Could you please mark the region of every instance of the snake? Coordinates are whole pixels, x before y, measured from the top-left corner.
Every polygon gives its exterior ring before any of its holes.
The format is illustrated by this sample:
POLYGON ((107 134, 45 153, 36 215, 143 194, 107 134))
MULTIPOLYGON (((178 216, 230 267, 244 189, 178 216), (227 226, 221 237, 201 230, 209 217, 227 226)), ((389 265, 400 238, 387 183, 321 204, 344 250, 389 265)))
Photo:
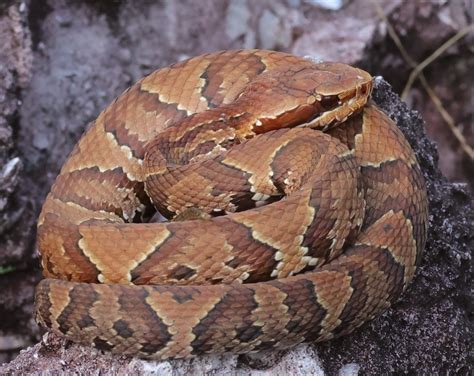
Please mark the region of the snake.
POLYGON ((159 360, 228 353, 239 354, 291 348, 301 343, 316 343, 345 335, 378 316, 396 302, 409 285, 420 262, 427 237, 428 211, 426 188, 416 156, 399 128, 371 99, 374 78, 367 72, 342 63, 319 61, 274 51, 256 50, 227 50, 194 57, 155 71, 128 88, 91 122, 67 159, 46 198, 38 220, 37 243, 44 275, 35 292, 35 320, 42 326, 73 342, 122 355, 159 360))

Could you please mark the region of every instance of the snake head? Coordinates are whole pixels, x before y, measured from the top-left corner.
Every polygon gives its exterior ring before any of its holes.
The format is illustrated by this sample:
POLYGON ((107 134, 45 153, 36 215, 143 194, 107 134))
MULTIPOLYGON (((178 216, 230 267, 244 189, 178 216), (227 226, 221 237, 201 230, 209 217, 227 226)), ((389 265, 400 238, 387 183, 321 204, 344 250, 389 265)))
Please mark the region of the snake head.
POLYGON ((323 130, 328 129, 343 122, 349 117, 364 107, 370 96, 373 84, 373 78, 369 73, 342 63, 332 62, 315 63, 308 61, 303 61, 296 65, 275 70, 263 74, 250 83, 239 99, 240 102, 246 103, 258 108, 260 115, 255 122, 256 126, 252 130, 257 134, 280 128, 293 127, 305 127, 323 130))
POLYGON ((345 121, 349 117, 364 107, 370 96, 373 85, 373 79, 371 75, 365 71, 342 63, 334 62, 322 62, 312 65, 309 69, 298 72, 293 75, 291 82, 301 90, 305 90, 310 94, 307 99, 307 103, 314 106, 315 110, 313 116, 304 123, 298 126, 326 130, 345 121))

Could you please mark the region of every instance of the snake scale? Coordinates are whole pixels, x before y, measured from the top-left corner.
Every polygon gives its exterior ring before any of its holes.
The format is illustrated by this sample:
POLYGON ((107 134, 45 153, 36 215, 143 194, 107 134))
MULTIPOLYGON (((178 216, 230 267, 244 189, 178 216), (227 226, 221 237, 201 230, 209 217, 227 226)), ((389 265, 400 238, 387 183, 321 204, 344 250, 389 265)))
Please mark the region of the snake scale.
POLYGON ((45 276, 36 289, 36 319, 41 325, 73 341, 118 353, 152 359, 184 358, 207 353, 242 353, 287 348, 302 342, 324 341, 350 332, 387 309, 400 296, 412 278, 423 251, 427 230, 427 199, 421 172, 410 146, 396 125, 370 101, 373 79, 367 72, 340 63, 316 62, 283 53, 258 50, 220 51, 183 61, 150 74, 126 90, 92 122, 67 159, 44 204, 38 223, 38 244, 45 276), (169 220, 158 222, 157 213, 169 220))

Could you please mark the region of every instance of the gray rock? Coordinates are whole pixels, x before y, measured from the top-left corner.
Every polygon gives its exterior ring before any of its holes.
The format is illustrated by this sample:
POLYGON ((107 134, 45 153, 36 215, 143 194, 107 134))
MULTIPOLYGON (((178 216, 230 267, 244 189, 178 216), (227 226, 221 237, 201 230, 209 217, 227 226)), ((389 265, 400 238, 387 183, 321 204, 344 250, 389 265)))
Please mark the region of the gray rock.
POLYGON ((260 39, 261 47, 265 49, 271 49, 275 47, 279 41, 278 40, 279 33, 280 27, 280 21, 278 17, 274 13, 269 10, 265 10, 262 15, 259 22, 259 35, 260 39))
POLYGON ((248 23, 250 15, 246 0, 230 0, 229 4, 227 9, 225 22, 226 24, 226 32, 230 39, 234 40, 246 34, 249 28, 248 23))

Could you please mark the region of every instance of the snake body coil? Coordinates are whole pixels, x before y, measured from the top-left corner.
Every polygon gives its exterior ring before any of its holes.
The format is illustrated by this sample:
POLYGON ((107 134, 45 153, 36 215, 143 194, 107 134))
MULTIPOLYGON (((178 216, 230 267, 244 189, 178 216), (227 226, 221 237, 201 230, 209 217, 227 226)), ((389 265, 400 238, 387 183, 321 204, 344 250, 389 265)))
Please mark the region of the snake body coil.
POLYGON ((305 341, 324 341, 347 333, 379 314, 396 301, 411 280, 426 241, 427 203, 423 180, 413 152, 396 125, 369 100, 373 79, 364 71, 337 63, 317 63, 282 53, 254 50, 218 52, 190 59, 152 73, 125 91, 91 124, 66 161, 45 202, 38 223, 38 243, 45 275, 36 292, 36 321, 74 341, 119 353, 157 359, 188 357, 205 353, 242 353, 274 348, 287 348, 305 341), (150 219, 157 209, 171 221, 157 223, 150 219))

